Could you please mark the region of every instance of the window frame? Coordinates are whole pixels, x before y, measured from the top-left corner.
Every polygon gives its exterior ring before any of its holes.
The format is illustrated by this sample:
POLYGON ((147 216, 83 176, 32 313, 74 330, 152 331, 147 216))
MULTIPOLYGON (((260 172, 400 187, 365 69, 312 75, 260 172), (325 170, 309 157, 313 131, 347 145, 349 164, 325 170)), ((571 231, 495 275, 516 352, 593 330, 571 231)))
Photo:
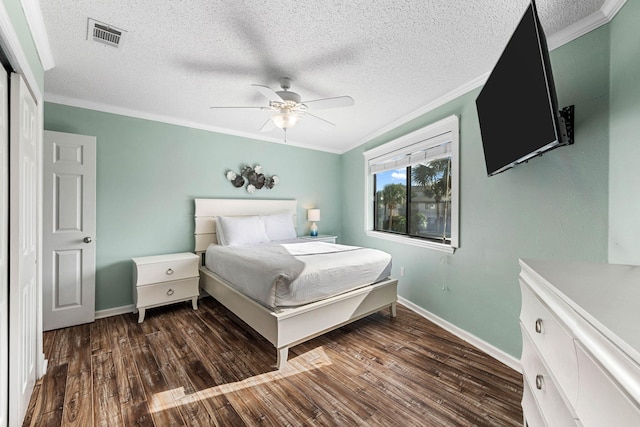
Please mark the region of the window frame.
MULTIPOLYGON (((365 234, 370 237, 406 244, 433 249, 453 254, 459 246, 459 121, 458 115, 452 115, 415 131, 390 141, 382 145, 363 152, 365 169, 364 208, 365 217, 364 226, 365 234), (426 149, 441 144, 440 135, 450 134, 451 157, 451 240, 447 243, 443 243, 403 234, 374 230, 375 201, 374 186, 375 173, 370 172, 370 163, 376 159, 383 159, 395 153, 400 153, 426 149)), ((410 183, 412 178, 408 177, 408 183, 410 183)))

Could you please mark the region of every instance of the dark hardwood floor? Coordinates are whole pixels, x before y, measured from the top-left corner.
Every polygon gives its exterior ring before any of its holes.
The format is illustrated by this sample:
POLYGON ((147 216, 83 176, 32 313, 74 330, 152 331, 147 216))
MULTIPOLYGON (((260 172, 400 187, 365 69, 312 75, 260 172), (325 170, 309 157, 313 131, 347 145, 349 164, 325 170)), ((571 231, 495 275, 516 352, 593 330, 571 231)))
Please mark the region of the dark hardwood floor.
POLYGON ((128 314, 98 320, 94 323, 48 332, 44 334, 44 350, 49 362, 47 374, 36 385, 23 426, 239 426, 243 425, 428 426, 497 426, 522 425, 521 398, 523 381, 518 373, 406 308, 399 306, 397 318, 391 320, 386 310, 289 349, 289 366, 281 371, 274 370, 276 350, 212 298, 204 298, 195 312, 187 303, 149 310, 144 323, 138 324, 136 315, 128 314))

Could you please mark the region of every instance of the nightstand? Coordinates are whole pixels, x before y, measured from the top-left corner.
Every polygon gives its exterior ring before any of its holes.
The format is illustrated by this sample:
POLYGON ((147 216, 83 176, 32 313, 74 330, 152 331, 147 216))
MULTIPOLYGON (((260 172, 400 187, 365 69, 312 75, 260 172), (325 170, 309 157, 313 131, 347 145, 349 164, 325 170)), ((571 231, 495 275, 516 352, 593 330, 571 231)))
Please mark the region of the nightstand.
POLYGON ((146 309, 183 301, 192 300, 193 310, 197 309, 197 301, 199 294, 199 272, 198 268, 199 258, 195 253, 179 253, 173 254, 133 258, 133 293, 134 303, 139 313, 138 324, 144 320, 146 309))
POLYGON ((332 243, 336 243, 337 241, 337 236, 335 235, 325 235, 321 234, 317 236, 311 236, 307 235, 297 237, 301 239, 313 241, 318 241, 332 243))

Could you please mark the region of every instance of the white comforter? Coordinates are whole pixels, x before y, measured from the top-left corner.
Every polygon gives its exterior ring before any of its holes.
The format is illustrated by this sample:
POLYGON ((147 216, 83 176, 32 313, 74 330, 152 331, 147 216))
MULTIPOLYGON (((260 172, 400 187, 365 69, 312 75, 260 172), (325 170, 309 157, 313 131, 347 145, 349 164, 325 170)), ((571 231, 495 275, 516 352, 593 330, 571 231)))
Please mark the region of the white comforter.
POLYGON ((284 307, 301 305, 322 299, 379 281, 388 277, 391 270, 391 256, 380 250, 320 242, 305 242, 254 245, 253 246, 235 247, 212 245, 207 249, 205 260, 206 267, 250 297, 270 307, 284 307))

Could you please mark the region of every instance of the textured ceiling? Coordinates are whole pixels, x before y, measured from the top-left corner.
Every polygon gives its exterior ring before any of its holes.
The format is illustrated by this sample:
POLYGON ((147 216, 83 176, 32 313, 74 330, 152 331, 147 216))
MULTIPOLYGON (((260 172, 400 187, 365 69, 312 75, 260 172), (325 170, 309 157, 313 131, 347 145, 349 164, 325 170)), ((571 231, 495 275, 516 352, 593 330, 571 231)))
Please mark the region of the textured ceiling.
MULTIPOLYGON (((272 0, 40 0, 40 4, 55 66, 45 73, 45 100, 135 115, 282 143, 283 131, 258 132, 269 116, 261 110, 211 110, 209 106, 266 106, 266 100, 249 85, 264 84, 278 90, 279 77, 292 77, 292 89, 305 100, 345 95, 353 96, 356 106, 314 112, 337 125, 326 132, 304 118, 287 133, 288 143, 339 153, 356 146, 381 129, 490 71, 530 1, 526 0, 334 0, 298 1, 272 0), (86 39, 88 17, 128 31, 121 49, 101 45, 86 39)), ((547 38, 599 10, 605 0, 537 0, 539 13, 547 38)))

